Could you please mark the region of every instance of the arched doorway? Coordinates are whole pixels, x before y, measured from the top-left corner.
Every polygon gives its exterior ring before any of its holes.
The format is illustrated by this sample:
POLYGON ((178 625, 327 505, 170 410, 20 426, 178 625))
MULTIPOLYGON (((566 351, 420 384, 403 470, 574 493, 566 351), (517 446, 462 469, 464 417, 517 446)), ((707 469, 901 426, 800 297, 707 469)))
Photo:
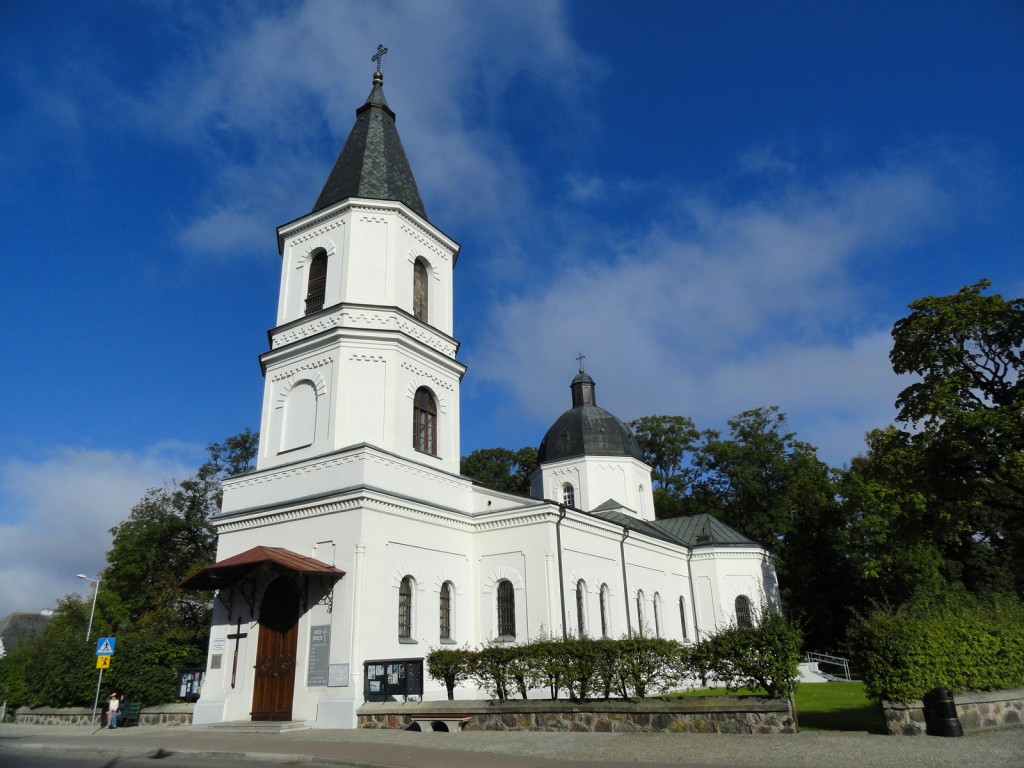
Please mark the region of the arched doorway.
POLYGON ((286 578, 279 577, 266 588, 261 604, 251 719, 266 721, 291 721, 295 676, 299 610, 299 594, 286 578))

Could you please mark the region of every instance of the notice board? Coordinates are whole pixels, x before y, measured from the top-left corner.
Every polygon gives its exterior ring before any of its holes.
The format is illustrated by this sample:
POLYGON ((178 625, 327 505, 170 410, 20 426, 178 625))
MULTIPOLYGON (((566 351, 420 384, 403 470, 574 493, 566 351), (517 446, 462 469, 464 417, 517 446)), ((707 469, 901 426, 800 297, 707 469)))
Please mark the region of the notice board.
POLYGON ((307 675, 307 686, 313 687, 320 686, 327 686, 329 679, 330 633, 330 625, 315 625, 310 627, 309 657, 307 675))

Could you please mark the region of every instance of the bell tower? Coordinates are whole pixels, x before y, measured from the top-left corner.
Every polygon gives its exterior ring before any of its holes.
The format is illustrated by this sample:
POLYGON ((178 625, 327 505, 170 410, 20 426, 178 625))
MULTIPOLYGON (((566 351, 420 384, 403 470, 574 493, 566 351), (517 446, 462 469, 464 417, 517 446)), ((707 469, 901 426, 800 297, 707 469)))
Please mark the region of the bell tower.
POLYGON ((269 333, 270 347, 260 358, 265 379, 258 470, 278 466, 366 444, 454 474, 459 471, 459 386, 466 368, 455 359, 459 344, 453 337, 453 272, 460 246, 430 223, 383 91, 379 59, 369 98, 356 112, 356 121, 311 213, 278 228, 277 237, 282 267, 276 325, 269 333))

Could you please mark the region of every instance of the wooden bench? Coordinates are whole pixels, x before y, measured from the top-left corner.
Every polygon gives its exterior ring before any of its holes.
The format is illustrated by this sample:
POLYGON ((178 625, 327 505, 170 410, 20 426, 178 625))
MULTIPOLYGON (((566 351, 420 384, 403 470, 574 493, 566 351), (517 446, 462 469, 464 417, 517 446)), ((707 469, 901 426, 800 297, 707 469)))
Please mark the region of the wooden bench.
POLYGON ((443 732, 460 732, 472 718, 472 715, 444 713, 442 714, 427 714, 411 716, 412 725, 410 726, 411 730, 443 732))
POLYGON ((129 702, 126 708, 121 709, 118 719, 118 727, 126 727, 130 725, 139 725, 139 719, 142 707, 142 702, 129 702))

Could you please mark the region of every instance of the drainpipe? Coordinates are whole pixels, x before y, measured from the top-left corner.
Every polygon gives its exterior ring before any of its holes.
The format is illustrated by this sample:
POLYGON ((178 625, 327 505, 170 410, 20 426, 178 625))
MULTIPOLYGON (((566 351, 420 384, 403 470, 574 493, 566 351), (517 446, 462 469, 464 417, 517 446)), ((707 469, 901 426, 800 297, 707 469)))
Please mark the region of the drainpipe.
POLYGON ((698 644, 700 632, 697 623, 695 595, 692 572, 692 561, 693 551, 691 547, 687 559, 687 565, 689 588, 691 599, 691 618, 694 629, 694 642, 698 644))
POLYGON ((625 607, 625 612, 627 623, 627 636, 632 639, 632 633, 630 613, 630 597, 628 587, 626 571, 626 563, 624 545, 625 541, 629 536, 630 530, 624 527, 622 537, 620 541, 620 549, 621 563, 623 582, 623 588, 625 607))
POLYGON ((563 640, 567 640, 566 611, 564 586, 563 564, 562 549, 560 531, 561 524, 567 513, 564 502, 558 505, 559 511, 559 516, 556 522, 556 539, 558 570, 559 591, 561 614, 561 623, 563 640))

